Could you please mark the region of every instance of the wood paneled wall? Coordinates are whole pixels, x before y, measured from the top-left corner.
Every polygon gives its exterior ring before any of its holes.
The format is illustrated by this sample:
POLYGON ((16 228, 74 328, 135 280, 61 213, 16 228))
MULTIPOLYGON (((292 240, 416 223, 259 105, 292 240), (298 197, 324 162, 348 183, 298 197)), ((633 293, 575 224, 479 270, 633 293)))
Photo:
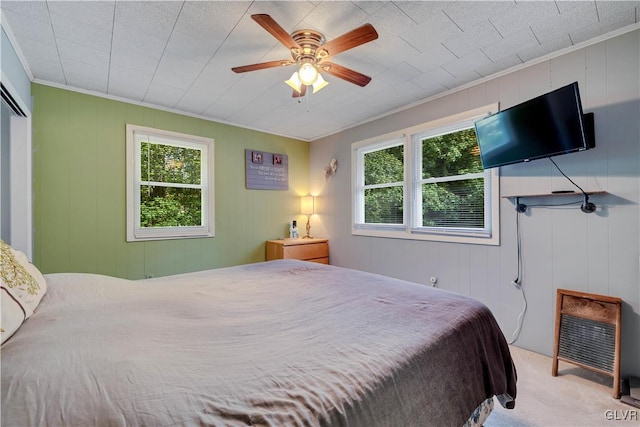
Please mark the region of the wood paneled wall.
POLYGON ((32 88, 34 99, 33 141, 34 151, 34 199, 35 245, 34 262, 44 273, 65 272, 91 272, 133 279, 160 276, 265 260, 265 240, 283 237, 289 220, 302 218, 299 213, 299 196, 308 193, 309 143, 140 106, 41 85, 34 84, 32 88), (206 238, 126 243, 125 148, 125 123, 129 123, 215 138, 215 172, 216 234, 214 238, 206 238), (287 154, 289 159, 289 191, 249 190, 245 189, 244 152, 245 148, 287 154))
MULTIPOLYGON (((312 224, 316 235, 330 238, 333 264, 379 273, 426 284, 431 276, 437 277, 439 287, 471 296, 487 304, 496 316, 507 338, 511 339, 522 305, 521 293, 510 283, 516 276, 516 213, 511 200, 501 199, 501 245, 497 247, 375 238, 351 236, 351 143, 494 102, 505 108, 578 80, 585 112, 595 112, 596 149, 557 157, 556 161, 567 175, 587 190, 605 190, 608 194, 591 198, 598 208, 594 214, 583 214, 578 207, 532 207, 520 219, 524 265, 523 284, 528 302, 528 309, 517 345, 548 355, 552 353, 555 292, 558 287, 619 297, 623 299, 622 373, 640 376, 640 211, 640 31, 636 30, 515 71, 347 131, 311 143, 311 191, 318 193, 318 215, 312 224), (334 178, 325 181, 322 171, 332 157, 338 158, 340 169, 334 178)), ((501 171, 501 194, 544 193, 573 187, 548 160, 542 160, 504 167, 501 171)), ((529 205, 572 201, 568 198, 528 200, 529 205)))

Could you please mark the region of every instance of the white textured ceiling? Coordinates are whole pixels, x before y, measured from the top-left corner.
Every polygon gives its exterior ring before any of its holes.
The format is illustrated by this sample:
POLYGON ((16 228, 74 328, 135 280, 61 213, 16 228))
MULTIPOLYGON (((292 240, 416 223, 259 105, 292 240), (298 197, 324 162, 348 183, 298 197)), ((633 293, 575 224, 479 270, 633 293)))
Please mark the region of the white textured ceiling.
POLYGON ((214 120, 305 140, 317 139, 522 64, 638 23, 640 16, 640 1, 410 1, 297 1, 293 2, 191 1, 0 1, 3 23, 15 40, 34 81, 99 93, 214 120), (298 101, 284 82, 295 69, 291 67, 268 69, 237 75, 230 70, 235 66, 291 58, 287 49, 249 17, 258 13, 269 14, 288 32, 307 27, 321 32, 328 41, 365 23, 371 23, 379 34, 379 39, 335 56, 332 61, 372 77, 371 83, 363 88, 324 74, 329 86, 298 101))

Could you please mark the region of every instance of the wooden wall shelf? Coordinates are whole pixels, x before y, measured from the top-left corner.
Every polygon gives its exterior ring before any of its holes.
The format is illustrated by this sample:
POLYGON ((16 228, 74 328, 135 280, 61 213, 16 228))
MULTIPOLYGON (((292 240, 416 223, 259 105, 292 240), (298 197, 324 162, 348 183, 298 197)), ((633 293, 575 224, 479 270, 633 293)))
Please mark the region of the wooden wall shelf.
MULTIPOLYGON (((555 192, 547 193, 527 194, 523 194, 509 195, 501 196, 502 198, 506 198, 510 199, 517 198, 542 197, 547 197, 554 196, 552 197, 561 196, 582 196, 584 193, 573 191, 571 192, 555 192)), ((593 191, 591 192, 587 191, 586 194, 590 196, 593 195, 598 195, 607 194, 607 191, 593 191)))
POLYGON ((520 202, 520 199, 524 198, 545 197, 570 196, 579 196, 584 198, 581 207, 582 212, 587 213, 592 213, 596 211, 596 205, 589 201, 589 196, 602 194, 606 194, 606 191, 586 192, 585 193, 572 191, 561 191, 542 194, 526 194, 502 196, 502 198, 515 199, 516 209, 517 212, 522 213, 526 212, 528 208, 526 204, 520 202))

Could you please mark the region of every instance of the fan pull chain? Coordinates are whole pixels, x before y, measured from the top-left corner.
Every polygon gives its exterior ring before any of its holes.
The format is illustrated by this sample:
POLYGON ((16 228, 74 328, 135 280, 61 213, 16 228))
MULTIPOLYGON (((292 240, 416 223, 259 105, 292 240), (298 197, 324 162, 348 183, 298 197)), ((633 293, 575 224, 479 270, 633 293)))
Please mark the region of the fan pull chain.
POLYGON ((306 98, 305 96, 306 100, 306 111, 308 114, 309 110, 309 99, 311 95, 312 94, 308 91, 306 98))

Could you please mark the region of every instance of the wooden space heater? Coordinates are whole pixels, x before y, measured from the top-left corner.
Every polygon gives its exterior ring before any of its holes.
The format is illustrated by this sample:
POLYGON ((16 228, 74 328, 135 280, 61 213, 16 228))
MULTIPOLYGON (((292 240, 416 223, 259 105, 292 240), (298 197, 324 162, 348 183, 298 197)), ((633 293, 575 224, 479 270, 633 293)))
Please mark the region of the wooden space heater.
POLYGON ((563 289, 557 289, 555 335, 552 370, 552 375, 556 376, 558 372, 558 360, 566 362, 613 377, 613 398, 620 398, 620 382, 621 299, 619 298, 563 289))

